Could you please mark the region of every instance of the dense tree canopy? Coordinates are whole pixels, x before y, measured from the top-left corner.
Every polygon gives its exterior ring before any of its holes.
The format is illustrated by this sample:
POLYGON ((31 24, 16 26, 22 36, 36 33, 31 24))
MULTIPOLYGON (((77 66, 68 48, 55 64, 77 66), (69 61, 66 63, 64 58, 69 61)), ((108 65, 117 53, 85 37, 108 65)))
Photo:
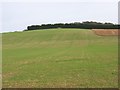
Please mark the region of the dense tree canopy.
POLYGON ((85 22, 81 22, 83 23, 78 22, 70 23, 63 23, 49 24, 36 25, 32 25, 27 27, 27 30, 32 30, 41 29, 45 29, 58 28, 75 28, 88 29, 119 29, 120 27, 120 25, 115 24, 111 23, 104 23, 89 21, 91 22, 87 21, 85 22))

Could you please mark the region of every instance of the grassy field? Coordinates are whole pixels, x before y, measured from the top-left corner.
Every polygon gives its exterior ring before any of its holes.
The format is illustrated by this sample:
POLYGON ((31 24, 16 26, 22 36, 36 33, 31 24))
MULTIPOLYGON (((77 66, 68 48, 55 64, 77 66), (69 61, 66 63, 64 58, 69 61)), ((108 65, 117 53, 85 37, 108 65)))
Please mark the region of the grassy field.
POLYGON ((86 87, 92 88, 96 88, 103 87, 101 88, 112 87, 118 87, 118 43, 117 36, 98 36, 94 34, 91 30, 75 29, 52 29, 50 30, 40 30, 24 32, 18 32, 4 33, 2 37, 3 39, 3 87, 7 88, 10 87, 20 88, 24 87, 35 88, 33 87, 40 88, 52 88, 65 88, 69 87, 74 88, 88 88, 86 87))

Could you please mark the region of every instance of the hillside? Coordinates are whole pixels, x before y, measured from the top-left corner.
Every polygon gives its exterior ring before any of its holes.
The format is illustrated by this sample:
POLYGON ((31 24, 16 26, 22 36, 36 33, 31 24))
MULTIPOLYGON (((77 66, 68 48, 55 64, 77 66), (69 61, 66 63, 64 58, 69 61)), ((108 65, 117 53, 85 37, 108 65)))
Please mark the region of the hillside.
POLYGON ((117 69, 118 67, 118 43, 117 36, 98 36, 93 33, 92 30, 86 29, 87 30, 81 29, 53 29, 49 30, 39 30, 23 32, 18 32, 4 33, 2 39, 3 37, 3 87, 15 87, 19 88, 26 87, 32 88, 33 87, 39 88, 44 87, 73 87, 77 88, 96 87, 94 88, 103 87, 117 87, 118 75, 117 69))

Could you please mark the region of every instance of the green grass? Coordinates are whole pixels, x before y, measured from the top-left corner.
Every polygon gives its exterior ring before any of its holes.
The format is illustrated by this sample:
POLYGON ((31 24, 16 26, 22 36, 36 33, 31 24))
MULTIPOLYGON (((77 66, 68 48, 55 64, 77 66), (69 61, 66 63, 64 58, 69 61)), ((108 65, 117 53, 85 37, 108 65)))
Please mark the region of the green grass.
POLYGON ((33 87, 40 88, 62 88, 60 87, 67 88, 69 87, 74 88, 98 88, 102 87, 103 88, 118 87, 118 53, 118 44, 117 36, 98 36, 94 34, 91 30, 75 29, 53 29, 49 30, 40 30, 24 32, 20 32, 4 33, 2 39, 3 37, 3 87, 7 88, 8 87, 13 87, 20 88, 24 87, 35 88, 33 87))

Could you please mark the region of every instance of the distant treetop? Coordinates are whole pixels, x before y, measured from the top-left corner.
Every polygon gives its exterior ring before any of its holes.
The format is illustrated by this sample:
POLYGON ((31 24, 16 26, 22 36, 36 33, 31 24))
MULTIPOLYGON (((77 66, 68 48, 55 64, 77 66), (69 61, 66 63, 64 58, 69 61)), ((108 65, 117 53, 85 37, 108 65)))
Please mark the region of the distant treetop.
POLYGON ((74 28, 89 29, 120 29, 120 25, 106 22, 105 23, 97 22, 90 21, 86 21, 81 23, 80 22, 68 23, 62 23, 48 24, 35 25, 27 26, 27 30, 24 31, 26 31, 30 30, 43 29, 59 28, 74 28))

